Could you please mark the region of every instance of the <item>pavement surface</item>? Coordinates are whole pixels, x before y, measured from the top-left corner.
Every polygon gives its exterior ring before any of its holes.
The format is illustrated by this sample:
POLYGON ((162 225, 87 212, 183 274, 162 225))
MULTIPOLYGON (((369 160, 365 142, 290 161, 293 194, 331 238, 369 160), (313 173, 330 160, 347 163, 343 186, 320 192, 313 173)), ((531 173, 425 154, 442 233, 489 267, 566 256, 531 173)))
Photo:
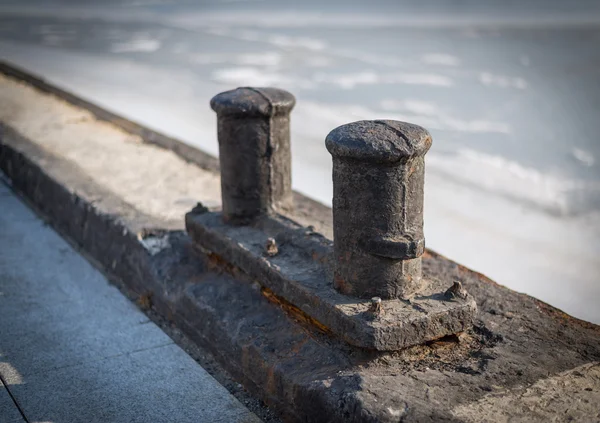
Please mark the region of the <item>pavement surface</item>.
POLYGON ((425 232, 428 247, 511 288, 535 296, 579 318, 600 324, 600 312, 597 305, 600 264, 600 156, 598 109, 600 105, 600 2, 587 0, 463 1, 459 2, 403 0, 340 1, 250 0, 238 1, 138 0, 77 1, 73 0, 0 0, 0 57, 104 107, 217 155, 216 122, 208 100, 220 91, 246 85, 277 86, 290 90, 299 99, 292 115, 293 188, 326 204, 332 203, 331 158, 324 146, 325 135, 336 126, 360 119, 391 118, 423 125, 433 134, 433 146, 426 157, 425 232))
POLYGON ((20 201, 4 184, 0 183, 0 314, 0 419, 2 423, 27 422, 260 422, 258 418, 247 409, 128 300, 95 269, 20 201))

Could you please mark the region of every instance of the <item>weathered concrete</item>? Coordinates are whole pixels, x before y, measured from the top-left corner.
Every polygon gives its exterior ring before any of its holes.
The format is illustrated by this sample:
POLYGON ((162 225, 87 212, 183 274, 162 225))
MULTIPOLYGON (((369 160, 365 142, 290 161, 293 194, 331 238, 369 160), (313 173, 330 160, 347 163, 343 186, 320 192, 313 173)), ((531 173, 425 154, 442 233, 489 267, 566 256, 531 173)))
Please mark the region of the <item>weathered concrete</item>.
MULTIPOLYGON (((509 396, 517 401, 505 413, 507 420, 547 421, 530 412, 531 407, 516 407, 522 390, 553 377, 561 387, 565 371, 574 370, 582 375, 575 385, 567 384, 559 390, 564 406, 557 415, 591 421, 598 419, 583 403, 591 391, 595 396, 600 391, 592 364, 600 360, 600 328, 573 318, 535 299, 509 290, 429 250, 423 256, 423 272, 458 280, 477 299, 479 312, 474 328, 462 335, 391 353, 373 353, 338 343, 251 280, 238 269, 225 266, 219 259, 194 250, 188 237, 180 231, 160 230, 174 223, 164 218, 144 213, 137 204, 125 202, 120 193, 106 188, 109 178, 119 179, 121 174, 101 175, 93 168, 81 167, 69 159, 69 150, 78 144, 68 136, 72 123, 61 121, 57 112, 67 107, 63 102, 40 93, 30 93, 17 99, 35 109, 38 102, 47 107, 35 111, 54 123, 28 140, 23 134, 38 125, 35 118, 26 123, 15 117, 9 122, 20 130, 5 129, 0 145, 0 167, 10 178, 15 187, 40 208, 57 228, 79 245, 109 273, 141 294, 153 292, 153 308, 179 325, 200 344, 207 347, 243 384, 281 412, 285 420, 293 421, 463 421, 464 407, 478 404, 483 398, 509 396), (61 147, 41 148, 36 137, 53 138, 48 134, 68 140, 61 147), (140 239, 162 238, 166 247, 152 255, 140 239)), ((298 211, 294 218, 306 225, 313 223, 318 231, 331 237, 331 210, 297 196, 298 211)), ((152 192, 157 201, 168 197, 168 190, 184 182, 176 174, 152 192)), ((130 163, 143 169, 153 166, 137 156, 142 150, 129 152, 130 163)), ((100 124, 91 119, 88 129, 100 124)), ((2 116, 5 125, 11 116, 2 116)))
POLYGON ((454 409, 455 417, 470 423, 482 422, 529 421, 533 420, 551 422, 567 421, 596 422, 600 421, 600 393, 597 388, 600 383, 600 363, 593 363, 584 365, 537 382, 531 386, 517 389, 509 393, 504 392, 500 395, 492 393, 472 404, 460 406, 454 409), (570 395, 564 396, 564 391, 577 392, 577 404, 572 404, 573 399, 570 395), (515 419, 514 415, 521 416, 515 419))
MULTIPOLYGON (((69 103, 79 107, 93 115, 96 120, 111 122, 111 127, 123 130, 128 136, 134 135, 146 143, 153 144, 168 149, 181 158, 186 162, 191 162, 203 169, 215 171, 219 171, 219 160, 206 153, 178 140, 147 128, 81 98, 47 83, 42 79, 25 72, 16 67, 0 62, 0 71, 3 75, 12 76, 18 80, 26 82, 28 87, 33 87, 45 93, 55 94, 69 103)), ((73 119, 71 123, 82 123, 86 119, 73 119)))
POLYGON ((376 313, 371 310, 370 302, 336 292, 333 285, 335 263, 332 242, 317 233, 281 216, 266 216, 250 225, 236 226, 224 223, 220 213, 208 213, 206 208, 198 207, 198 211, 186 214, 186 227, 193 240, 206 252, 217 255, 220 259, 243 270, 249 277, 271 291, 282 300, 297 308, 325 330, 355 346, 383 351, 395 350, 419 344, 463 331, 471 327, 476 311, 475 301, 469 294, 463 298, 449 298, 444 294, 454 281, 440 278, 435 274, 428 275, 428 285, 409 302, 396 298, 384 300, 381 305, 383 309, 376 313), (273 239, 277 246, 277 254, 267 253, 267 239, 273 239))
POLYGON ((82 168, 103 187, 116 193, 125 201, 134 205, 142 212, 172 222, 173 227, 182 227, 182 217, 199 199, 209 206, 218 206, 220 202, 220 181, 218 175, 204 171, 179 157, 174 153, 164 154, 165 150, 145 141, 138 135, 131 134, 111 124, 98 121, 92 113, 82 108, 73 107, 63 101, 58 101, 50 95, 36 99, 34 90, 20 83, 8 84, 5 76, 0 75, 2 86, 0 102, 0 113, 4 123, 11 123, 26 136, 48 151, 62 152, 69 160, 82 168), (177 184, 167 185, 169 181, 178 180, 177 184), (43 113, 49 109, 53 110, 52 114, 43 113), (152 193, 161 192, 159 196, 152 193))
POLYGON ((8 390, 29 421, 76 422, 125 422, 194 422, 201 421, 230 422, 260 422, 257 418, 241 404, 115 288, 107 283, 105 278, 27 208, 0 181, 0 322, 0 373, 7 386, 0 386, 0 422, 20 421, 21 415, 8 395, 8 390))

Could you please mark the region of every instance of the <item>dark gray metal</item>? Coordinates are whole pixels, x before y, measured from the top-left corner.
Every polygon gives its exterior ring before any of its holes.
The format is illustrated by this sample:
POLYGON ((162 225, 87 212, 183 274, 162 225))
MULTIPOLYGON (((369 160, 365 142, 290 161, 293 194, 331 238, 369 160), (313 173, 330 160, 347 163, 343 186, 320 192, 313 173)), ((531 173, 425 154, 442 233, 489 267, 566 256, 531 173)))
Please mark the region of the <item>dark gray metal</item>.
POLYGON ((224 220, 231 223, 240 224, 248 223, 260 215, 269 214, 275 211, 289 211, 292 207, 290 133, 290 113, 295 104, 295 97, 290 93, 281 89, 243 87, 216 95, 210 102, 212 109, 217 113, 223 211, 224 220))
POLYGON ((421 257, 425 248, 423 223, 424 156, 431 146, 431 136, 424 128, 407 123, 388 120, 354 122, 341 126, 330 132, 326 139, 326 145, 333 158, 333 207, 335 266, 334 285, 340 292, 361 298, 380 297, 386 299, 411 297, 423 288, 421 257))
POLYGON ((290 93, 274 89, 238 88, 212 98, 211 106, 217 112, 221 161, 223 212, 211 212, 199 205, 186 215, 186 228, 195 243, 221 260, 241 270, 275 296, 290 304, 318 327, 355 346, 382 351, 396 350, 460 332, 471 326, 476 310, 474 298, 467 296, 450 300, 443 294, 448 288, 448 282, 437 280, 421 284, 421 257, 424 249, 422 226, 423 176, 423 156, 431 144, 430 135, 423 129, 413 125, 390 121, 359 122, 338 128, 328 136, 327 145, 334 156, 334 217, 338 219, 334 226, 335 244, 344 247, 334 249, 334 243, 311 229, 302 226, 277 212, 291 204, 289 129, 289 113, 295 102, 290 93), (338 283, 339 293, 330 285, 335 274, 337 281, 348 280, 357 288, 350 290, 344 288, 352 285, 338 283), (408 302, 402 300, 418 292, 419 296, 408 302), (366 303, 364 298, 379 297, 366 303))
POLYGON ((474 298, 469 295, 450 298, 444 294, 453 282, 447 280, 431 278, 426 287, 409 302, 399 299, 368 299, 353 298, 336 291, 331 285, 334 271, 333 244, 329 239, 282 216, 277 215, 265 216, 255 220, 251 225, 231 225, 223 222, 221 213, 199 209, 186 215, 186 228, 193 241, 220 261, 234 266, 274 295, 301 311, 316 326, 357 347, 382 351, 392 351, 434 340, 469 329, 472 325, 477 310, 474 298), (277 252, 269 253, 269 244, 277 245, 277 252))

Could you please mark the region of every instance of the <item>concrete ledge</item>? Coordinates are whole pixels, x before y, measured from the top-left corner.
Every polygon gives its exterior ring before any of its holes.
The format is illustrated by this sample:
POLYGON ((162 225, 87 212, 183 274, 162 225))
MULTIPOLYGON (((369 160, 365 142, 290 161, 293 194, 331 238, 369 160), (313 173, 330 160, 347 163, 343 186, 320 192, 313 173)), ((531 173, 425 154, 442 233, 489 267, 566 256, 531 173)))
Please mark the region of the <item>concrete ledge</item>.
MULTIPOLYGON (((281 303, 237 268, 195 249, 189 237, 182 231, 183 219, 178 223, 148 215, 97 183, 75 164, 58 155, 50 153, 5 125, 0 135, 0 167, 15 188, 33 203, 63 235, 69 237, 114 278, 152 301, 153 308, 186 331, 189 336, 212 352, 221 363, 250 390, 280 412, 286 421, 465 421, 506 420, 547 421, 547 416, 538 411, 549 394, 558 395, 563 400, 553 414, 588 422, 598 418, 583 402, 589 392, 600 393, 596 362, 600 361, 600 328, 573 318, 533 298, 513 292, 431 251, 424 253, 424 272, 458 280, 478 301, 479 314, 472 329, 461 335, 391 353, 373 352, 347 346, 319 330, 288 305, 281 303), (533 398, 522 393, 532 386, 541 394, 533 398), (507 409, 498 409, 503 404, 511 404, 507 409)), ((326 229, 330 223, 327 208, 301 205, 303 218, 326 229)))
POLYGON ((43 92, 55 95, 75 106, 82 108, 92 113, 97 119, 108 122, 123 130, 141 137, 145 142, 159 146, 170 150, 174 152, 185 160, 194 163, 204 169, 212 171, 219 171, 219 160, 207 154, 176 139, 167 136, 163 134, 140 125, 134 122, 117 115, 105 109, 72 94, 47 83, 43 78, 32 75, 13 65, 0 61, 0 73, 21 80, 43 92))

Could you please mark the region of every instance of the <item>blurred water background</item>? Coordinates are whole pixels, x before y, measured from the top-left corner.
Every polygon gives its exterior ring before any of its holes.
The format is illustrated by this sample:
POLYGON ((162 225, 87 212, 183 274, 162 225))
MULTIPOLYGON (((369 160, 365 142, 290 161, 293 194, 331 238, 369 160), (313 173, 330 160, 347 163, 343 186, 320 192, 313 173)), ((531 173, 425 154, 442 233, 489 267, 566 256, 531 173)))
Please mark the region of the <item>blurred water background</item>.
POLYGON ((535 296, 579 318, 600 324, 600 1, 558 1, 396 0, 392 1, 242 0, 198 1, 174 0, 34 1, 0 0, 0 58, 44 77, 62 87, 118 113, 217 155, 215 116, 208 106, 210 97, 221 91, 245 85, 282 87, 297 95, 298 104, 292 115, 293 175, 295 189, 324 203, 331 204, 331 159, 324 146, 325 135, 337 125, 361 119, 391 118, 423 125, 432 132, 434 143, 426 159, 425 233, 428 247, 478 271, 511 288, 535 296))

